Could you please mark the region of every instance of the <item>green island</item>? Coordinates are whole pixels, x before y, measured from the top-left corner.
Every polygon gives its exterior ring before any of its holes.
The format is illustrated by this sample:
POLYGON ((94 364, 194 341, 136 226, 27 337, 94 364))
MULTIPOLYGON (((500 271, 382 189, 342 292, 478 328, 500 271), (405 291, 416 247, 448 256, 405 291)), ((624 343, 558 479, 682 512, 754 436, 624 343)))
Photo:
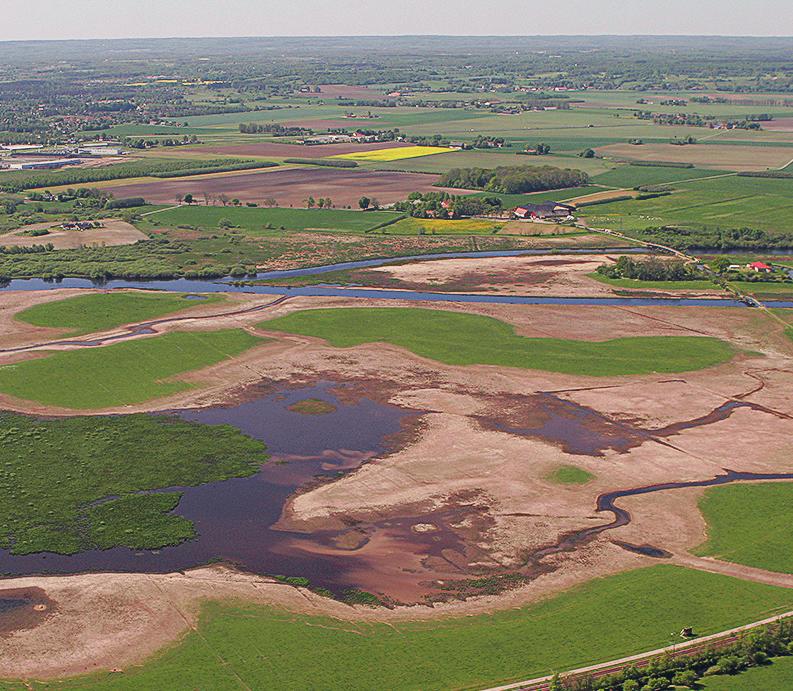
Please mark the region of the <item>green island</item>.
POLYGON ((131 291, 126 292, 93 293, 35 305, 16 314, 15 319, 36 326, 67 329, 70 336, 99 332, 119 326, 155 318, 207 304, 225 301, 225 295, 202 295, 200 300, 194 300, 187 294, 131 291))
POLYGON ((557 484, 568 485, 586 484, 596 477, 588 471, 577 466, 569 465, 561 465, 546 476, 546 479, 557 484))
POLYGON ((140 493, 175 486, 190 486, 254 474, 266 459, 265 445, 230 426, 212 426, 182 421, 174 417, 139 414, 123 416, 96 416, 44 419, 3 412, 0 416, 0 547, 20 555, 46 551, 66 554, 118 546, 152 549, 181 542, 196 535, 191 521, 172 514, 182 496, 180 492, 140 493))
POLYGON ((529 338, 517 335, 513 326, 497 319, 479 315, 419 308, 336 308, 301 311, 260 323, 260 328, 323 338, 336 347, 350 347, 366 343, 385 342, 405 348, 418 355, 452 365, 480 364, 515 367, 594 376, 610 376, 659 372, 679 372, 700 369, 725 362, 733 356, 734 350, 728 343, 712 337, 662 336, 621 338, 597 342, 549 338, 529 338))
POLYGON ((183 640, 142 665, 120 674, 105 673, 47 684, 32 683, 28 688, 83 689, 206 689, 272 688, 287 689, 326 688, 474 689, 543 675, 554 669, 569 669, 669 644, 669 632, 691 625, 699 635, 717 632, 789 608, 793 600, 789 590, 669 565, 659 565, 592 581, 537 604, 483 616, 453 617, 430 621, 405 621, 394 624, 342 621, 327 617, 309 616, 242 602, 210 602, 205 605, 197 632, 192 630, 183 640))
POLYGON ((297 402, 287 407, 290 411, 305 415, 322 415, 331 413, 336 411, 336 407, 332 404, 324 400, 313 398, 309 398, 297 402))
POLYGON ((208 332, 172 332, 160 336, 77 350, 55 352, 42 358, 25 361, 0 367, 0 392, 24 400, 71 409, 96 409, 138 403, 193 388, 196 384, 169 378, 209 366, 239 354, 263 341, 240 328, 208 332))
POLYGON ((699 505, 708 527, 708 540, 696 550, 697 554, 782 573, 793 573, 793 483, 740 484, 709 488, 700 501, 699 505))

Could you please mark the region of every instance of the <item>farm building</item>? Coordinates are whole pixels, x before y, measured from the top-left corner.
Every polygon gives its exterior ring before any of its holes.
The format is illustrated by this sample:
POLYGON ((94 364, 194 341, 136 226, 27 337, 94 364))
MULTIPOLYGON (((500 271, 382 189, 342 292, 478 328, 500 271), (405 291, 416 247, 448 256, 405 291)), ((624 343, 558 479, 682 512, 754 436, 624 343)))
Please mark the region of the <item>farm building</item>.
POLYGON ((513 215, 517 218, 524 219, 544 219, 548 218, 559 219, 567 218, 573 215, 575 207, 571 205, 555 202, 548 202, 537 204, 529 204, 516 207, 513 211, 513 215))
POLYGON ((753 262, 746 265, 746 269, 752 270, 756 272, 771 273, 773 268, 766 263, 757 261, 758 262, 753 262))

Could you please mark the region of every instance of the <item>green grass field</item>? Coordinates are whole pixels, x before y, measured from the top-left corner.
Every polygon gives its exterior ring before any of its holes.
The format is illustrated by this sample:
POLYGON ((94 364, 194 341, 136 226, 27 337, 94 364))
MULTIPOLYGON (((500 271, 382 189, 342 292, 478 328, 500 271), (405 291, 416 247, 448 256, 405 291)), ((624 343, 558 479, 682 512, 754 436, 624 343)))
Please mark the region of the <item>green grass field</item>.
POLYGON ((691 371, 728 361, 735 353, 731 345, 718 339, 706 337, 637 337, 598 342, 545 338, 528 338, 516 335, 513 326, 499 320, 479 315, 418 308, 338 308, 301 311, 261 323, 261 328, 318 337, 337 347, 349 347, 365 343, 386 342, 405 348, 418 355, 453 365, 481 364, 532 369, 595 376, 691 371))
POLYGON ((692 168, 678 168, 655 166, 642 166, 620 165, 619 167, 596 176, 593 181, 599 184, 621 188, 631 188, 642 185, 673 184, 680 181, 724 175, 728 171, 721 171, 692 168))
POLYGON ((177 208, 148 216, 145 224, 168 227, 189 226, 202 229, 218 231, 220 220, 227 219, 235 226, 250 233, 255 233, 270 228, 302 231, 308 229, 335 230, 345 230, 353 232, 364 232, 400 217, 402 213, 375 211, 364 212, 340 209, 253 208, 243 207, 182 206, 177 208))
POLYGON ((99 332, 118 326, 147 320, 210 303, 222 302, 225 298, 218 295, 207 295, 201 300, 189 300, 185 294, 144 292, 113 292, 81 295, 57 301, 39 304, 17 313, 15 319, 35 326, 50 327, 68 330, 69 336, 99 332))
POLYGON ((793 483, 740 484, 710 488, 706 491, 699 504, 708 526, 708 540, 696 550, 698 554, 783 573, 793 573, 793 483))
POLYGON ((625 288, 639 290, 662 290, 666 291, 683 290, 719 290, 718 285, 708 280, 670 281, 649 281, 636 279, 618 278, 610 278, 595 272, 588 274, 588 277, 594 280, 607 285, 619 288, 625 288))
POLYGON ((596 206, 583 212, 593 226, 607 227, 619 230, 641 230, 645 228, 666 225, 680 225, 690 227, 755 228, 776 233, 788 233, 793 226, 793 180, 730 176, 675 183, 677 191, 670 195, 651 199, 616 202, 596 206))
POLYGON ((735 675, 719 675, 700 679, 700 688, 709 691, 782 691, 793 688, 793 657, 774 658, 771 665, 760 667, 756 667, 735 675))
POLYGON ((210 603, 205 606, 198 631, 189 633, 181 642, 143 665, 121 674, 104 674, 47 685, 32 684, 32 688, 85 689, 169 689, 175 691, 198 689, 228 690, 241 688, 316 689, 476 689, 636 653, 669 643, 669 632, 691 625, 700 634, 712 633, 789 609, 793 600, 791 591, 673 566, 660 565, 593 581, 534 605, 487 615, 387 624, 341 621, 329 618, 292 614, 281 610, 244 603, 210 603))
POLYGON ((558 484, 567 485, 571 485, 586 484, 596 476, 584 469, 573 465, 562 465, 557 468, 546 476, 546 479, 558 484))
POLYGON ((45 551, 68 554, 90 549, 124 546, 135 548, 156 548, 194 537, 193 523, 170 513, 180 500, 181 493, 134 494, 141 491, 177 486, 191 486, 255 473, 267 457, 263 443, 247 437, 231 426, 212 426, 190 423, 166 416, 137 415, 43 419, 2 412, 0 422, 0 547, 18 555, 45 551))
POLYGON ((106 346, 56 352, 45 357, 0 367, 0 392, 17 398, 47 405, 75 409, 94 409, 133 404, 193 388, 195 384, 170 378, 208 366, 237 355, 262 341, 239 328, 209 332, 173 332, 150 338, 128 341, 106 346))

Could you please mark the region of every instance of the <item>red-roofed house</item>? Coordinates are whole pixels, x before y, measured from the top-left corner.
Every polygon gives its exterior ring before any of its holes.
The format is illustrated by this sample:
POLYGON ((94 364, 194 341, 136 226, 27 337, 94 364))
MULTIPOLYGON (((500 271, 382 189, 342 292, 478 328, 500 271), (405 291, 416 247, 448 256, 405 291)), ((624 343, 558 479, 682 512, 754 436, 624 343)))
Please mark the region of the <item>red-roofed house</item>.
POLYGON ((763 272, 768 273, 772 272, 772 267, 762 262, 753 262, 746 265, 746 268, 753 270, 757 272, 763 272))

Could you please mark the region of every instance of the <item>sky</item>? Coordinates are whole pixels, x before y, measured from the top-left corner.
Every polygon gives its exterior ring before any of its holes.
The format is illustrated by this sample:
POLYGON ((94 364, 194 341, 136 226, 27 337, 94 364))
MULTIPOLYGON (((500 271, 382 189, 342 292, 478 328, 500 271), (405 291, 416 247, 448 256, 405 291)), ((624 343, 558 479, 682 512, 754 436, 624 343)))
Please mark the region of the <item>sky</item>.
POLYGON ((378 35, 431 34, 466 35, 651 34, 779 36, 793 34, 793 0, 277 0, 0 0, 0 40, 144 37, 378 35))

